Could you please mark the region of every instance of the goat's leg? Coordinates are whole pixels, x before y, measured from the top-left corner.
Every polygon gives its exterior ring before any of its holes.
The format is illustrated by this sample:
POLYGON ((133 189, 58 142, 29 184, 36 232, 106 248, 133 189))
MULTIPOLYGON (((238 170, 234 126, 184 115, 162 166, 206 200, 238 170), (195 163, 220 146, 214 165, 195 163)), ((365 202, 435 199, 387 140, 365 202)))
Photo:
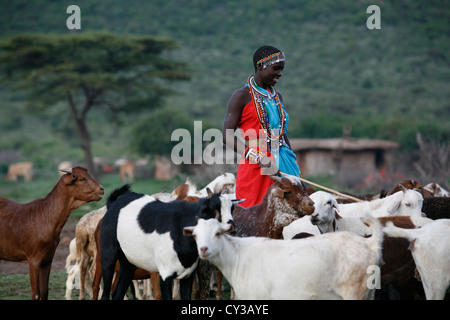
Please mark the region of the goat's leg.
POLYGON ((98 278, 96 273, 96 279, 99 283, 101 277, 103 277, 103 291, 101 299, 104 300, 109 300, 110 296, 111 288, 115 271, 115 267, 117 259, 117 252, 111 252, 111 255, 106 254, 102 254, 101 259, 101 273, 98 278))
POLYGON ((130 286, 132 283, 133 276, 136 269, 136 267, 127 261, 126 261, 122 259, 120 261, 120 272, 119 272, 117 285, 114 290, 112 296, 113 300, 123 300, 127 290, 130 286))
POLYGON ((86 279, 87 270, 90 258, 84 251, 81 256, 81 258, 79 262, 80 270, 80 292, 79 299, 81 300, 85 300, 86 298, 86 293, 85 295, 86 287, 85 289, 86 279))
POLYGON ((40 296, 40 300, 48 300, 48 289, 49 279, 51 268, 51 262, 46 265, 42 266, 39 270, 39 278, 40 296))
POLYGON ((29 265, 29 269, 30 281, 32 292, 32 299, 35 300, 39 300, 40 298, 39 276, 40 272, 39 268, 30 263, 29 265))
POLYGON ((191 300, 192 286, 195 273, 193 271, 189 277, 181 279, 180 282, 180 292, 181 300, 191 300))
POLYGON ((153 291, 154 299, 157 300, 161 300, 162 298, 160 286, 160 278, 159 273, 155 272, 151 272, 151 278, 150 278, 153 291))
POLYGON ((121 249, 119 249, 119 255, 120 269, 118 277, 117 285, 113 292, 112 298, 115 300, 123 300, 128 289, 131 285, 136 267, 129 262, 125 256, 125 255, 121 249))
POLYGON ((167 277, 164 281, 160 275, 160 287, 161 295, 163 300, 172 300, 172 288, 173 280, 174 276, 167 277))
POLYGON ((219 300, 223 300, 223 294, 222 290, 223 282, 223 274, 219 271, 216 272, 217 276, 217 286, 216 299, 219 300))
MULTIPOLYGON (((101 256, 99 250, 100 249, 97 249, 98 251, 94 259, 95 263, 95 267, 93 272, 94 274, 92 282, 93 295, 92 298, 94 300, 98 300, 99 293, 100 289, 100 284, 102 276, 101 256)), ((94 262, 93 265, 94 267, 94 262)))

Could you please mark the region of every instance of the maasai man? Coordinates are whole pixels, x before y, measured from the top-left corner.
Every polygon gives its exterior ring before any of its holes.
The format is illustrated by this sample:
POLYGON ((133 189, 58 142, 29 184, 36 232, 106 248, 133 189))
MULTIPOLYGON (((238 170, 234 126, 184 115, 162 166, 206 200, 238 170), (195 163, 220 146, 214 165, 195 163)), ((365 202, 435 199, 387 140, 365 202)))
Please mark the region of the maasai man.
POLYGON ((230 99, 224 121, 222 131, 224 143, 242 156, 237 172, 236 189, 236 198, 241 199, 247 199, 240 205, 246 208, 261 202, 269 186, 274 182, 269 176, 281 172, 300 177, 300 172, 295 155, 292 151, 287 137, 289 117, 284 107, 282 96, 274 87, 281 77, 285 64, 285 54, 272 46, 263 46, 256 50, 253 57, 255 74, 249 77, 245 86, 235 91, 230 99), (244 142, 235 136, 235 131, 239 128, 244 142))

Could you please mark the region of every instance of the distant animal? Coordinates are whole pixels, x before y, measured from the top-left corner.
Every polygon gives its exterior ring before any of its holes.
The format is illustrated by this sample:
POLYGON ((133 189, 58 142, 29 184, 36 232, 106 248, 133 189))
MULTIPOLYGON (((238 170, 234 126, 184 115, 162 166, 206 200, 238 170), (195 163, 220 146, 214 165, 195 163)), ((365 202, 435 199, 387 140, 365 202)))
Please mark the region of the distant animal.
POLYGON ((19 262, 27 262, 29 266, 30 279, 32 292, 32 300, 48 299, 48 283, 51 266, 55 251, 60 239, 60 234, 71 212, 87 202, 99 201, 104 193, 103 187, 91 177, 86 169, 81 167, 64 170, 65 174, 59 180, 53 189, 45 198, 35 200, 25 204, 20 204, 0 196, 0 260, 19 262))
POLYGON ((135 176, 135 163, 132 161, 126 161, 125 163, 121 164, 120 169, 120 178, 122 182, 134 182, 135 176))
POLYGON ((24 179, 24 181, 28 181, 26 182, 32 181, 33 171, 33 164, 30 162, 17 162, 19 163, 14 163, 9 165, 7 174, 6 179, 10 181, 14 181, 14 182, 18 181, 18 177, 22 176, 24 179))

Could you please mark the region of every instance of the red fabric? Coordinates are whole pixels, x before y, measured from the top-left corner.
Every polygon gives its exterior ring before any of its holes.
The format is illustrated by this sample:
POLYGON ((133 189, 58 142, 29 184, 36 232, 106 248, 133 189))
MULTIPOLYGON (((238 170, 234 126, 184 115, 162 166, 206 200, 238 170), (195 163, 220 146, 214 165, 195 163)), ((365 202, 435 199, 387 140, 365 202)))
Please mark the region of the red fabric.
MULTIPOLYGON (((267 190, 272 184, 274 182, 268 175, 261 175, 261 170, 259 165, 251 163, 242 156, 242 158, 238 168, 236 179, 236 199, 247 199, 239 205, 245 208, 252 206, 261 202, 267 190)), ((244 139, 256 139, 259 135, 258 133, 261 128, 259 120, 256 113, 253 100, 251 100, 243 109, 238 127, 242 130, 244 139)))

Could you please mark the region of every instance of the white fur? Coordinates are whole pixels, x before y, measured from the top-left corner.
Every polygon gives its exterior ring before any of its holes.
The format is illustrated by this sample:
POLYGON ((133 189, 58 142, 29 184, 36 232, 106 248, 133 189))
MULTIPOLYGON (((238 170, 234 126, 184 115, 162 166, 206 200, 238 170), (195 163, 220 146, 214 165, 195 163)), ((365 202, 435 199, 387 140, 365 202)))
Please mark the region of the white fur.
POLYGON ((450 284, 450 219, 440 219, 430 223, 419 229, 404 229, 396 227, 391 223, 388 223, 385 229, 386 234, 393 237, 402 237, 407 239, 412 242, 410 248, 415 262, 420 274, 427 300, 443 300, 446 292, 450 284))
POLYGON ((300 240, 278 240, 255 237, 239 238, 223 234, 228 229, 213 219, 207 220, 200 219, 197 226, 185 228, 185 233, 190 233, 196 237, 200 257, 209 261, 219 268, 235 290, 237 299, 363 299, 368 297, 369 292, 367 286, 367 267, 378 264, 380 255, 382 236, 379 223, 372 218, 370 222, 376 230, 373 237, 366 239, 347 232, 338 232, 300 240))
POLYGON ((421 210, 423 202, 423 198, 421 194, 414 190, 408 190, 406 191, 400 191, 382 199, 344 204, 339 204, 339 212, 342 217, 360 217, 369 214, 375 217, 394 215, 423 216, 421 210))

